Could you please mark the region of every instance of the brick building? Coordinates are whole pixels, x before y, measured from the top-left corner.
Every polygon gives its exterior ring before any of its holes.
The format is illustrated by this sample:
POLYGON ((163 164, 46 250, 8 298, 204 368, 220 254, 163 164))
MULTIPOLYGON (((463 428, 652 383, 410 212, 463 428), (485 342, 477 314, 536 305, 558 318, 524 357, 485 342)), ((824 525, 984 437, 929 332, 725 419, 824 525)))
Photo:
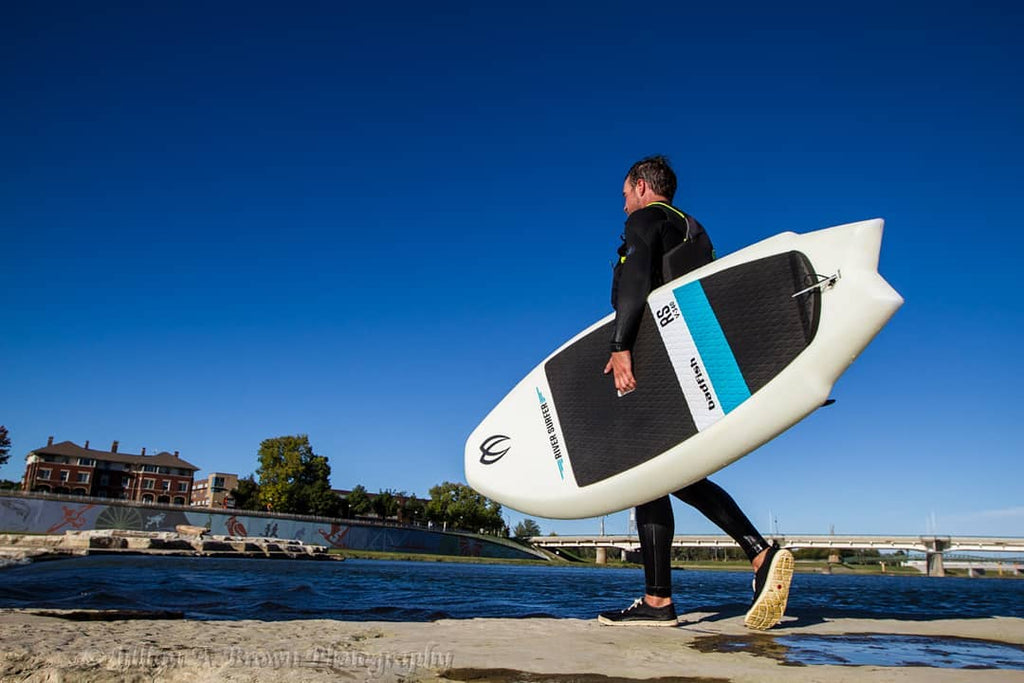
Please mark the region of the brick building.
POLYGON ((26 456, 26 469, 22 484, 23 490, 61 493, 148 502, 188 505, 191 500, 194 474, 199 468, 181 459, 178 452, 146 455, 144 448, 141 454, 118 454, 118 442, 114 441, 109 452, 90 449, 88 440, 83 447, 69 441, 54 444, 51 436, 45 447, 35 449, 26 456))
POLYGON ((238 474, 214 472, 203 478, 194 482, 192 499, 190 504, 193 506, 225 508, 234 508, 234 502, 229 493, 238 487, 238 474))

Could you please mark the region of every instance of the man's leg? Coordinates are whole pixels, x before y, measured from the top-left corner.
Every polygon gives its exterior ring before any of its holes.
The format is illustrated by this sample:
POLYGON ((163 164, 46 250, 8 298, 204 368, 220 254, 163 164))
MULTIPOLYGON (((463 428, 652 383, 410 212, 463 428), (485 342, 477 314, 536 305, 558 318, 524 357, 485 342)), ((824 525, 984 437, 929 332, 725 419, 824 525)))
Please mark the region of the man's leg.
POLYGON ((772 627, 780 621, 785 610, 794 564, 793 555, 787 550, 779 549, 777 545, 769 545, 727 492, 706 478, 672 494, 697 509, 738 543, 752 564, 755 573, 753 602, 745 617, 745 624, 751 628, 762 630, 772 627))
MULTIPOLYGON (((695 508, 737 542, 752 563, 763 558, 770 545, 761 535, 727 492, 706 478, 672 494, 682 501, 695 508)), ((761 563, 757 562, 755 571, 761 563)))
POLYGON ((645 596, 624 610, 601 613, 598 618, 600 623, 610 625, 674 626, 678 622, 671 598, 672 587, 671 580, 670 556, 674 530, 674 518, 669 496, 636 507, 636 519, 645 573, 645 596))
POLYGON ((645 575, 645 602, 654 607, 660 607, 670 603, 672 591, 671 578, 671 549, 674 532, 674 517, 669 496, 663 497, 636 507, 636 521, 645 575))

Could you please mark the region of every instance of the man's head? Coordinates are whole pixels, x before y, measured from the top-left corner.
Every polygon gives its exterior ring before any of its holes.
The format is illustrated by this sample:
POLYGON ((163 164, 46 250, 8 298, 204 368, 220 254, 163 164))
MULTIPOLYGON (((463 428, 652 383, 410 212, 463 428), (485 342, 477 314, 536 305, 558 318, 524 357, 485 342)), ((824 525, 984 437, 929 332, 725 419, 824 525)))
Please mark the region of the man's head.
POLYGON ((627 215, 656 201, 672 202, 677 186, 676 177, 666 157, 658 155, 645 158, 635 163, 629 170, 623 183, 624 210, 627 215))

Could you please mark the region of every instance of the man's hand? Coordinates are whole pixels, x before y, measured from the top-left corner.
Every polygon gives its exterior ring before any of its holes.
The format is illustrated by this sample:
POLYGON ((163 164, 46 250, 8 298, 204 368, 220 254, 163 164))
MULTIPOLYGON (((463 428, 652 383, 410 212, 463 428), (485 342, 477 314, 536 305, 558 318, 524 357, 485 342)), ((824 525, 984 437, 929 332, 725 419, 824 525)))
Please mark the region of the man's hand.
POLYGON ((631 352, 627 350, 628 351, 612 352, 609 360, 604 370, 604 374, 613 373, 616 389, 623 394, 632 391, 636 388, 636 381, 632 373, 631 352))

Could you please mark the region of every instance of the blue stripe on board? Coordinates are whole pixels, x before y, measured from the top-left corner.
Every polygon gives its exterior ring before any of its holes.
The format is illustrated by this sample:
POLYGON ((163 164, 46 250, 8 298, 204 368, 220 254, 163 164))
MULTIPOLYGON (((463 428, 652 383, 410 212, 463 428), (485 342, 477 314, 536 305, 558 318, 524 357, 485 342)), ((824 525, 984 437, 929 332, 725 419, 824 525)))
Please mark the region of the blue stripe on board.
POLYGON ((750 391, 742 375, 732 351, 699 281, 696 281, 675 289, 674 294, 683 316, 702 359, 723 411, 728 413, 750 396, 750 391))

